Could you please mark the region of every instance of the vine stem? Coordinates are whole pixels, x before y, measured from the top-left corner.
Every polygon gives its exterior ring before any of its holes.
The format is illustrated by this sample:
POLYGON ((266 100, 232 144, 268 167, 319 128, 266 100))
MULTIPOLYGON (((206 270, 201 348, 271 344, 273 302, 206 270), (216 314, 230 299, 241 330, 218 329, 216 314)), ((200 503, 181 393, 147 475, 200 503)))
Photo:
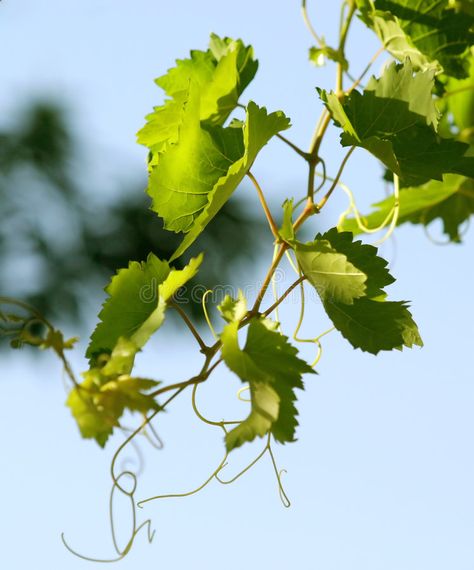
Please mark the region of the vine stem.
POLYGON ((206 356, 206 360, 200 373, 185 381, 165 386, 149 394, 150 396, 155 397, 172 390, 182 390, 190 386, 205 382, 218 365, 222 362, 222 358, 218 360, 211 366, 209 365, 220 346, 220 343, 216 343, 215 347, 208 347, 209 354, 206 356))
POLYGON ((317 205, 316 208, 320 211, 328 201, 331 195, 337 186, 341 177, 345 167, 349 159, 356 147, 352 146, 347 153, 342 162, 340 166, 337 174, 331 186, 325 195, 317 205))
POLYGON ((195 327, 185 312, 176 302, 173 301, 169 303, 169 306, 176 310, 180 316, 187 326, 199 345, 201 350, 205 354, 209 347, 207 346, 195 327))
POLYGON ((293 143, 288 139, 279 133, 275 136, 279 139, 295 151, 295 152, 306 160, 310 159, 309 158, 309 154, 307 153, 303 150, 293 143))
MULTIPOLYGON (((346 42, 351 23, 356 10, 356 5, 355 0, 350 0, 350 6, 348 14, 343 23, 341 27, 339 44, 339 48, 338 50, 343 57, 344 55, 346 42)), ((343 94, 343 80, 344 68, 342 64, 338 62, 337 67, 336 92, 338 96, 343 94)))
MULTIPOLYGON (((330 123, 331 116, 329 112, 325 109, 322 114, 317 126, 311 143, 310 154, 313 157, 317 157, 319 153, 320 147, 326 131, 330 123)), ((341 27, 338 51, 344 56, 346 42, 351 23, 356 10, 356 5, 354 0, 350 0, 350 10, 341 27)), ((342 64, 338 63, 337 65, 336 86, 336 94, 338 98, 342 98, 344 94, 343 89, 343 79, 344 69, 342 64)))
POLYGON ((281 297, 274 302, 270 307, 263 312, 263 316, 267 316, 271 314, 287 297, 295 288, 303 282, 306 278, 305 276, 301 276, 283 293, 281 297))
POLYGON ((247 175, 254 185, 257 191, 258 196, 266 217, 273 235, 275 239, 279 239, 279 232, 278 227, 274 220, 267 203, 262 189, 258 182, 252 173, 248 170, 247 175))
POLYGON ((289 246, 284 242, 280 247, 268 271, 261 288, 258 294, 255 302, 249 314, 254 314, 258 313, 259 309, 264 297, 267 290, 271 282, 273 275, 285 253, 289 246))

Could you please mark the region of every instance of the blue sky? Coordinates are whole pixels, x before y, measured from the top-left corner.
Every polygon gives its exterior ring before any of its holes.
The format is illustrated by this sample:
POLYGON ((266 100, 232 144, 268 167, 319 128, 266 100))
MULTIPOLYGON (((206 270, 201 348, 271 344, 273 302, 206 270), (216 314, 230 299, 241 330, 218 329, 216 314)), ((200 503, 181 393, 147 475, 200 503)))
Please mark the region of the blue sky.
MULTIPOLYGON (((471 352, 474 339, 474 312, 472 298, 474 239, 471 230, 462 246, 434 246, 419 228, 404 227, 382 249, 398 281, 389 289, 393 298, 410 299, 426 347, 374 357, 354 351, 335 332, 326 338, 318 376, 308 378, 299 405, 301 417, 297 444, 276 447, 277 463, 288 471, 283 480, 293 507, 282 508, 270 464, 265 460, 231 487, 214 483, 192 498, 151 502, 138 516, 151 516, 157 534, 151 547, 140 535, 131 554, 119 564, 121 568, 194 568, 204 570, 253 568, 265 565, 277 569, 371 570, 472 569, 474 562, 474 461, 472 452, 474 389, 471 352)), ((302 23, 297 2, 241 0, 237 3, 211 1, 171 3, 148 0, 60 0, 4 0, 0 5, 0 31, 3 46, 0 69, 0 123, 5 125, 16 106, 38 95, 65 98, 95 178, 121 181, 145 168, 145 150, 135 145, 135 133, 161 94, 152 81, 192 48, 204 48, 210 32, 239 37, 253 44, 261 65, 256 79, 244 96, 273 110, 282 109, 292 118, 291 140, 307 146, 320 109, 314 88, 333 86, 333 68, 315 69, 305 59, 311 40, 302 23)), ((9 570, 83 569, 91 565, 71 556, 60 543, 60 532, 81 552, 104 559, 114 555, 106 518, 112 446, 105 451, 81 439, 66 407, 60 367, 48 354, 32 361, 18 353, 3 357, 0 381, 2 452, 0 462, 1 530, 1 559, 9 570)), ((184 396, 156 426, 167 447, 158 453, 142 445, 147 465, 136 498, 191 489, 200 484, 219 463, 223 447, 220 433, 198 423, 192 414, 189 399, 184 396)), ((141 372, 172 382, 194 375, 201 362, 187 333, 164 329, 137 363, 141 372)), ((278 141, 266 148, 254 169, 276 210, 285 195, 301 195, 305 182, 305 166, 278 141)), ((235 399, 238 382, 222 368, 200 394, 201 405, 210 416, 245 412, 245 407, 235 399)), ((356 153, 344 176, 363 208, 383 194, 378 166, 361 152, 356 153)), ((355 54, 354 70, 361 70, 378 47, 374 38, 357 24, 348 41, 355 54)), ((336 29, 339 3, 313 2, 314 23, 331 40, 336 29)), ((317 302, 308 312, 304 332, 314 337, 329 326, 317 302)), ((332 226, 346 203, 341 192, 313 229, 332 226)), ((342 156, 335 132, 323 148, 331 173, 342 156)), ((237 453, 227 469, 229 476, 260 450, 259 444, 237 453)), ((295 322, 296 305, 290 300, 281 313, 289 333, 295 322)), ((78 371, 86 366, 79 354, 72 359, 78 371)), ((123 504, 124 522, 118 534, 126 536, 126 508, 123 504)), ((239 286, 249 285, 253 279, 242 275, 239 286)), ((263 262, 257 280, 266 271, 263 262)))

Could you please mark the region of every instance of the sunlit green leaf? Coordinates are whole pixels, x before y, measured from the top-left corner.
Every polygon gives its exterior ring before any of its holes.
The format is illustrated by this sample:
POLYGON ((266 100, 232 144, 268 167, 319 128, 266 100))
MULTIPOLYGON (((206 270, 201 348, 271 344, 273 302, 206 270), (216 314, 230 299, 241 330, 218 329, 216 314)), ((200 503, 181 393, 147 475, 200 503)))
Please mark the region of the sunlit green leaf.
POLYGON ((165 150, 167 146, 177 143, 183 118, 183 114, 189 95, 189 85, 193 84, 200 97, 199 120, 207 123, 221 126, 237 105, 240 96, 257 71, 258 64, 253 55, 252 46, 245 46, 241 40, 222 39, 213 34, 207 51, 194 50, 187 59, 177 60, 176 67, 168 70, 167 74, 156 80, 157 85, 161 87, 170 98, 161 106, 155 108, 154 112, 147 116, 147 123, 138 133, 138 142, 148 147, 155 155, 165 150))
POLYGON ((243 128, 231 126, 226 128, 218 127, 202 128, 199 119, 199 101, 197 97, 192 96, 187 105, 179 142, 165 153, 151 173, 148 191, 153 200, 153 208, 164 220, 166 229, 187 234, 171 259, 179 257, 195 240, 234 192, 252 165, 258 153, 275 134, 289 127, 289 121, 282 112, 268 114, 266 110, 250 102, 247 109, 247 119, 243 128))
POLYGON ((239 346, 238 338, 239 320, 226 325, 221 336, 222 346, 222 355, 227 366, 245 382, 249 382, 251 401, 251 411, 249 417, 226 435, 226 446, 229 451, 270 432, 281 443, 294 441, 297 422, 297 411, 294 404, 296 398, 294 388, 303 388, 301 374, 313 372, 312 368, 297 357, 297 350, 289 344, 287 338, 275 330, 275 324, 267 320, 253 318, 249 324, 246 343, 242 350, 239 346))
POLYGON ((155 255, 150 254, 145 262, 131 262, 128 268, 120 270, 112 279, 106 290, 109 296, 105 302, 99 315, 100 321, 92 335, 86 356, 93 360, 99 354, 112 352, 120 336, 128 339, 136 345, 137 350, 143 347, 150 337, 161 325, 164 320, 166 305, 176 291, 195 275, 202 260, 202 255, 192 260, 183 270, 177 270, 170 268, 168 262, 159 260, 155 255))
POLYGON ((133 342, 126 339, 120 338, 108 360, 102 367, 94 367, 83 374, 84 379, 82 383, 72 389, 67 399, 66 403, 77 422, 81 435, 85 438, 94 438, 102 448, 115 428, 121 426, 119 421, 125 410, 143 413, 159 409, 158 402, 147 392, 158 385, 157 381, 140 378, 134 378, 130 376, 137 347, 133 342))

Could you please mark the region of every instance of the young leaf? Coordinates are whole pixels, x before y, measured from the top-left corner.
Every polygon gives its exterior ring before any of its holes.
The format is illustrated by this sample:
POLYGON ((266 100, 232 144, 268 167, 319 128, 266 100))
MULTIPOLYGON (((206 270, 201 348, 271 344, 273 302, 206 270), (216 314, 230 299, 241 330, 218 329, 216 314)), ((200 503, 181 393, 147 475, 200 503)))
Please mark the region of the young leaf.
POLYGON ((354 242, 352 234, 348 232, 340 233, 334 228, 324 234, 316 236, 315 241, 308 244, 295 244, 295 251, 303 273, 317 290, 326 311, 335 326, 354 347, 375 354, 382 350, 390 350, 422 343, 418 331, 405 302, 393 302, 385 301, 386 294, 383 288, 395 281, 387 269, 387 262, 378 256, 376 248, 358 241, 354 242), (338 271, 331 270, 333 266, 338 267, 338 271))
POLYGON ((295 239, 295 235, 293 227, 293 220, 294 200, 292 199, 290 200, 286 199, 282 206, 283 210, 283 219, 282 226, 279 231, 280 237, 285 241, 290 242, 295 239))
POLYGON ((192 97, 188 104, 179 142, 164 154, 150 176, 148 192, 153 199, 153 209, 163 218, 167 229, 187 234, 170 260, 176 259, 191 245, 230 197, 251 167, 258 153, 276 133, 289 128, 289 121, 282 112, 267 113, 266 108, 260 108, 252 102, 247 106, 247 120, 242 128, 232 127, 209 127, 204 129, 200 126, 198 114, 199 102, 192 97))
MULTIPOLYGON (((397 226, 406 223, 421 224, 427 226, 436 219, 440 219, 443 223, 444 233, 454 242, 460 242, 460 226, 474 214, 474 180, 457 175, 445 175, 443 182, 431 181, 420 187, 404 188, 400 191, 399 200, 399 214, 397 220, 397 226)), ((394 204, 394 197, 393 196, 373 205, 374 211, 361 219, 368 228, 374 228, 379 226, 393 210, 394 204)), ((354 218, 344 220, 339 228, 357 234, 363 233, 354 218)))
POLYGON ((241 40, 222 39, 212 34, 208 51, 193 50, 188 59, 178 60, 176 67, 169 70, 167 74, 157 79, 156 82, 170 98, 161 106, 155 108, 154 112, 147 116, 147 123, 137 134, 138 142, 148 147, 155 155, 164 151, 168 145, 177 143, 182 120, 182 116, 189 94, 189 86, 192 82, 200 96, 199 119, 203 122, 216 125, 222 125, 237 105, 240 96, 257 71, 258 63, 253 57, 253 50, 251 46, 245 46, 241 40))
POLYGON ((66 402, 79 427, 82 437, 95 439, 100 446, 104 447, 114 428, 119 426, 119 420, 126 408, 134 411, 137 401, 141 403, 143 413, 156 407, 156 403, 153 398, 140 393, 140 389, 146 389, 156 386, 158 382, 148 381, 138 383, 130 377, 138 347, 133 341, 120 337, 117 342, 110 356, 103 355, 100 363, 83 374, 83 382, 71 390, 66 402), (130 391, 131 386, 135 386, 135 391, 130 391), (126 390, 122 395, 122 388, 126 390), (121 384, 116 384, 119 379, 121 384))
POLYGON ((294 404, 296 397, 294 393, 295 388, 303 389, 302 373, 314 373, 313 369, 303 361, 297 357, 297 350, 288 343, 288 338, 274 330, 275 324, 268 320, 253 318, 249 325, 245 347, 241 349, 238 342, 238 331, 240 322, 236 320, 226 325, 221 336, 222 346, 222 355, 227 366, 245 382, 249 383, 251 399, 251 412, 249 417, 226 435, 226 446, 229 451, 266 434, 271 432, 277 441, 282 443, 294 441, 297 418, 297 411, 294 404))
POLYGON ((342 67, 345 72, 348 68, 348 62, 344 56, 341 52, 330 47, 325 45, 325 46, 317 48, 318 47, 311 47, 309 51, 309 58, 312 63, 319 67, 325 65, 327 59, 334 62, 339 63, 342 67))
POLYGON ((120 337, 107 363, 101 367, 92 368, 83 374, 84 379, 82 383, 71 390, 66 402, 76 420, 82 436, 86 438, 94 438, 100 446, 104 447, 114 428, 120 425, 119 420, 126 409, 143 413, 160 408, 154 398, 146 392, 157 386, 159 382, 141 378, 133 378, 129 375, 132 369, 137 346, 132 342, 120 337))
POLYGON ((469 147, 463 143, 449 139, 444 139, 436 134, 437 112, 431 96, 433 81, 432 72, 425 71, 414 75, 412 65, 408 61, 403 65, 391 64, 380 79, 372 79, 362 94, 354 90, 342 103, 335 94, 320 91, 321 97, 331 114, 336 125, 342 128, 341 142, 342 146, 358 146, 366 149, 382 161, 389 169, 400 177, 404 185, 419 185, 431 179, 441 180, 444 173, 455 173, 474 177, 474 158, 464 156, 469 147))
POLYGON ((221 315, 224 320, 228 322, 241 321, 247 313, 247 303, 245 298, 241 290, 239 290, 237 299, 235 299, 229 295, 226 295, 221 304, 217 308, 221 315))
POLYGON ((176 291, 195 275, 202 261, 202 255, 191 260, 189 264, 182 270, 171 269, 168 262, 159 260, 154 254, 149 254, 146 262, 131 262, 128 268, 120 270, 112 279, 106 290, 109 296, 105 302, 99 315, 100 321, 92 335, 86 355, 93 362, 100 353, 111 353, 116 346, 120 336, 134 343, 137 350, 143 347, 150 337, 162 325, 165 315, 166 305, 176 291))
POLYGON ((395 57, 402 61, 409 56, 417 67, 422 69, 430 66, 451 76, 461 78, 466 76, 466 60, 471 46, 474 42, 473 26, 474 18, 467 13, 455 11, 450 0, 422 0, 415 2, 411 0, 357 0, 364 22, 375 31, 388 51, 395 57))

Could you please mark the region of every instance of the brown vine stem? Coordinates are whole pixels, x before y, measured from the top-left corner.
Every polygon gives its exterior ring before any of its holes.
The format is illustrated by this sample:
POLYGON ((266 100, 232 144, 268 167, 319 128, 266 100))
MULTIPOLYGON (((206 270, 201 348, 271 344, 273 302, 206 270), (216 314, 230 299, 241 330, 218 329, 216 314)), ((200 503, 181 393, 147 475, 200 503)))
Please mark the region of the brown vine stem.
POLYGON ((280 247, 268 271, 261 288, 258 294, 255 302, 250 312, 250 315, 257 314, 266 292, 271 282, 273 275, 285 253, 289 246, 284 242, 280 247))
POLYGON ((282 141, 295 151, 295 152, 306 160, 310 158, 309 154, 304 151, 285 137, 279 133, 277 133, 276 137, 282 141))
POLYGON ((279 232, 278 227, 274 220, 267 203, 262 189, 258 182, 252 173, 248 170, 247 175, 254 185, 257 191, 258 196, 266 217, 273 235, 275 239, 279 239, 279 232))
POLYGON ((176 302, 173 301, 169 303, 169 306, 177 311, 180 316, 187 326, 199 345, 202 353, 206 353, 210 347, 207 346, 195 327, 185 312, 176 302))
POLYGON ((172 390, 176 390, 180 391, 190 386, 206 381, 215 369, 222 361, 222 359, 217 360, 212 366, 209 365, 220 346, 220 342, 218 342, 212 347, 208 347, 208 353, 201 371, 196 375, 185 381, 165 386, 149 394, 150 396, 155 397, 172 390))
POLYGON ((299 284, 303 282, 306 278, 305 276, 301 276, 282 294, 280 298, 276 301, 267 309, 262 313, 265 317, 271 314, 287 297, 299 284))

